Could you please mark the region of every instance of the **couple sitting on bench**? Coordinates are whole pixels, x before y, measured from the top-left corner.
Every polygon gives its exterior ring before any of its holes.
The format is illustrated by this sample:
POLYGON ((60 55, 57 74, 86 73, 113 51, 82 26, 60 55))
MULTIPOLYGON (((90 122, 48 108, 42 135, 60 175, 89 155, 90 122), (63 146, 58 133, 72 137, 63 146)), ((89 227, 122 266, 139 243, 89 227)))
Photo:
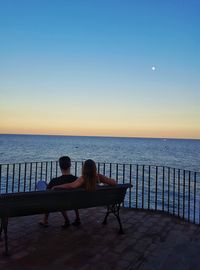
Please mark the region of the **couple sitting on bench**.
MULTIPOLYGON (((82 170, 82 174, 79 178, 75 176, 70 173, 71 163, 71 159, 67 156, 62 156, 59 160, 59 164, 61 171, 62 175, 59 177, 52 179, 48 185, 47 184, 47 189, 69 189, 78 188, 82 187, 86 189, 86 191, 93 191, 96 189, 96 185, 101 183, 111 185, 117 185, 116 181, 103 175, 97 173, 97 170, 96 165, 94 161, 89 159, 84 162, 82 170)), ((64 223, 63 228, 66 228, 71 225, 68 217, 67 212, 63 211, 61 212, 64 218, 64 223)), ((46 213, 43 220, 39 222, 40 225, 44 227, 48 227, 49 226, 48 221, 49 214, 46 213)), ((77 226, 79 226, 81 223, 79 215, 78 209, 75 209, 76 218, 72 225, 77 226)))

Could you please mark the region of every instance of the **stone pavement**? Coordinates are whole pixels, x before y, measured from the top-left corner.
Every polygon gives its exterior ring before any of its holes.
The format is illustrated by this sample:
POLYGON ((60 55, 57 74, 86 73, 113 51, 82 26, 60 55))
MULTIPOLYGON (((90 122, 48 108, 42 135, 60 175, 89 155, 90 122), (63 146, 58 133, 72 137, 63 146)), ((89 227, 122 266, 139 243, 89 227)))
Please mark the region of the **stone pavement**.
MULTIPOLYGON (((47 228, 40 228, 37 223, 41 219, 41 215, 16 218, 10 219, 9 224, 9 244, 10 256, 6 257, 1 254, 4 249, 4 241, 0 241, 0 269, 9 270, 30 270, 37 269, 60 270, 64 269, 69 270, 73 269, 90 270, 124 269, 155 270, 159 269, 166 270, 193 270, 200 269, 200 227, 196 225, 188 223, 172 216, 144 211, 138 211, 131 209, 122 209, 121 214, 125 235, 118 235, 118 224, 114 217, 109 216, 107 225, 101 224, 105 212, 105 208, 91 208, 93 209, 80 210, 82 225, 78 228, 71 226, 65 230, 60 227, 63 221, 60 213, 54 213, 50 215, 50 221, 51 226, 47 228)), ((70 210, 69 215, 72 221, 74 218, 74 213, 70 210)))

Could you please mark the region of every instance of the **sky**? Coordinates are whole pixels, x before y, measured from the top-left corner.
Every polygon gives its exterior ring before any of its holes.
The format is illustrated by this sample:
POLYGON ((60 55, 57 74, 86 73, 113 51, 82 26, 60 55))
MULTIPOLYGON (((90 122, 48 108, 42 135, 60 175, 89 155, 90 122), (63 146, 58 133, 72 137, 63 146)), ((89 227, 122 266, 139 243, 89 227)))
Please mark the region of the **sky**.
POLYGON ((200 139, 200 0, 170 0, 166 1, 158 0, 63 0, 0 0, 0 134, 36 134, 135 137, 188 138, 200 139))

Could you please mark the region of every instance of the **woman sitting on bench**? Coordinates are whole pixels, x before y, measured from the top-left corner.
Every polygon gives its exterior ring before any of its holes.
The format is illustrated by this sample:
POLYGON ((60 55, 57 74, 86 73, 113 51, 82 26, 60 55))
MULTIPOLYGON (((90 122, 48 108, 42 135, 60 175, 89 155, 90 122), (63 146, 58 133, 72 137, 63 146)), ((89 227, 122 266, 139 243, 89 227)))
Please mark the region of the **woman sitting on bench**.
POLYGON ((66 189, 70 189, 83 187, 84 188, 88 191, 93 191, 96 189, 96 185, 101 183, 111 185, 115 185, 118 183, 113 179, 109 178, 101 174, 98 174, 97 171, 96 165, 94 161, 90 159, 89 159, 84 162, 82 170, 82 177, 81 175, 78 179, 71 183, 64 184, 57 186, 55 186, 51 189, 62 189, 60 188, 66 189))

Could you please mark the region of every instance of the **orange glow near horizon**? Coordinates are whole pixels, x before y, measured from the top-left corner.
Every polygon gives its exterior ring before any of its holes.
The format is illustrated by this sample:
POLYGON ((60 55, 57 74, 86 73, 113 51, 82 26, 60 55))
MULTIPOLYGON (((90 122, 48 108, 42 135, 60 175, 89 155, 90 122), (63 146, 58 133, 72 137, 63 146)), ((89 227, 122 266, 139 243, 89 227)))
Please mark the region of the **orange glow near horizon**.
POLYGON ((26 106, 23 109, 23 103, 19 110, 14 109, 10 110, 0 108, 0 115, 4 117, 0 117, 0 134, 30 134, 53 135, 86 136, 100 136, 123 137, 139 137, 162 138, 177 138, 200 139, 200 128, 198 125, 198 117, 194 114, 189 117, 181 117, 175 113, 174 114, 169 114, 165 112, 159 114, 155 111, 145 111, 141 112, 139 109, 135 108, 131 111, 126 112, 126 107, 123 112, 120 111, 110 107, 103 110, 91 108, 82 110, 77 108, 74 113, 72 107, 61 109, 60 111, 58 103, 54 105, 55 109, 53 112, 47 108, 42 112, 40 108, 33 110, 28 110, 26 106), (90 110, 95 112, 91 114, 90 110))
POLYGON ((171 115, 166 114, 161 115, 154 112, 141 112, 136 110, 130 113, 111 110, 105 107, 104 111, 95 109, 92 115, 90 111, 85 109, 83 112, 78 110, 73 114, 69 111, 73 108, 65 109, 60 112, 59 106, 55 105, 56 111, 52 112, 46 109, 43 113, 39 110, 31 111, 21 106, 20 110, 8 112, 0 110, 1 117, 0 120, 0 134, 30 134, 53 135, 86 136, 99 136, 122 137, 139 137, 162 138, 177 138, 200 139, 200 128, 197 124, 198 120, 196 116, 186 118, 175 115, 177 114, 171 115), (65 115, 70 115, 69 117, 65 117, 65 115))
POLYGON ((47 135, 70 136, 91 136, 114 137, 130 137, 153 138, 161 138, 194 139, 200 139, 200 131, 182 130, 183 131, 177 130, 138 130, 136 129, 131 131, 129 130, 124 130, 100 129, 99 130, 87 129, 80 130, 74 128, 65 130, 63 129, 53 130, 34 128, 30 129, 24 128, 19 128, 14 130, 12 129, 0 129, 0 134, 12 134, 43 135, 47 135))

